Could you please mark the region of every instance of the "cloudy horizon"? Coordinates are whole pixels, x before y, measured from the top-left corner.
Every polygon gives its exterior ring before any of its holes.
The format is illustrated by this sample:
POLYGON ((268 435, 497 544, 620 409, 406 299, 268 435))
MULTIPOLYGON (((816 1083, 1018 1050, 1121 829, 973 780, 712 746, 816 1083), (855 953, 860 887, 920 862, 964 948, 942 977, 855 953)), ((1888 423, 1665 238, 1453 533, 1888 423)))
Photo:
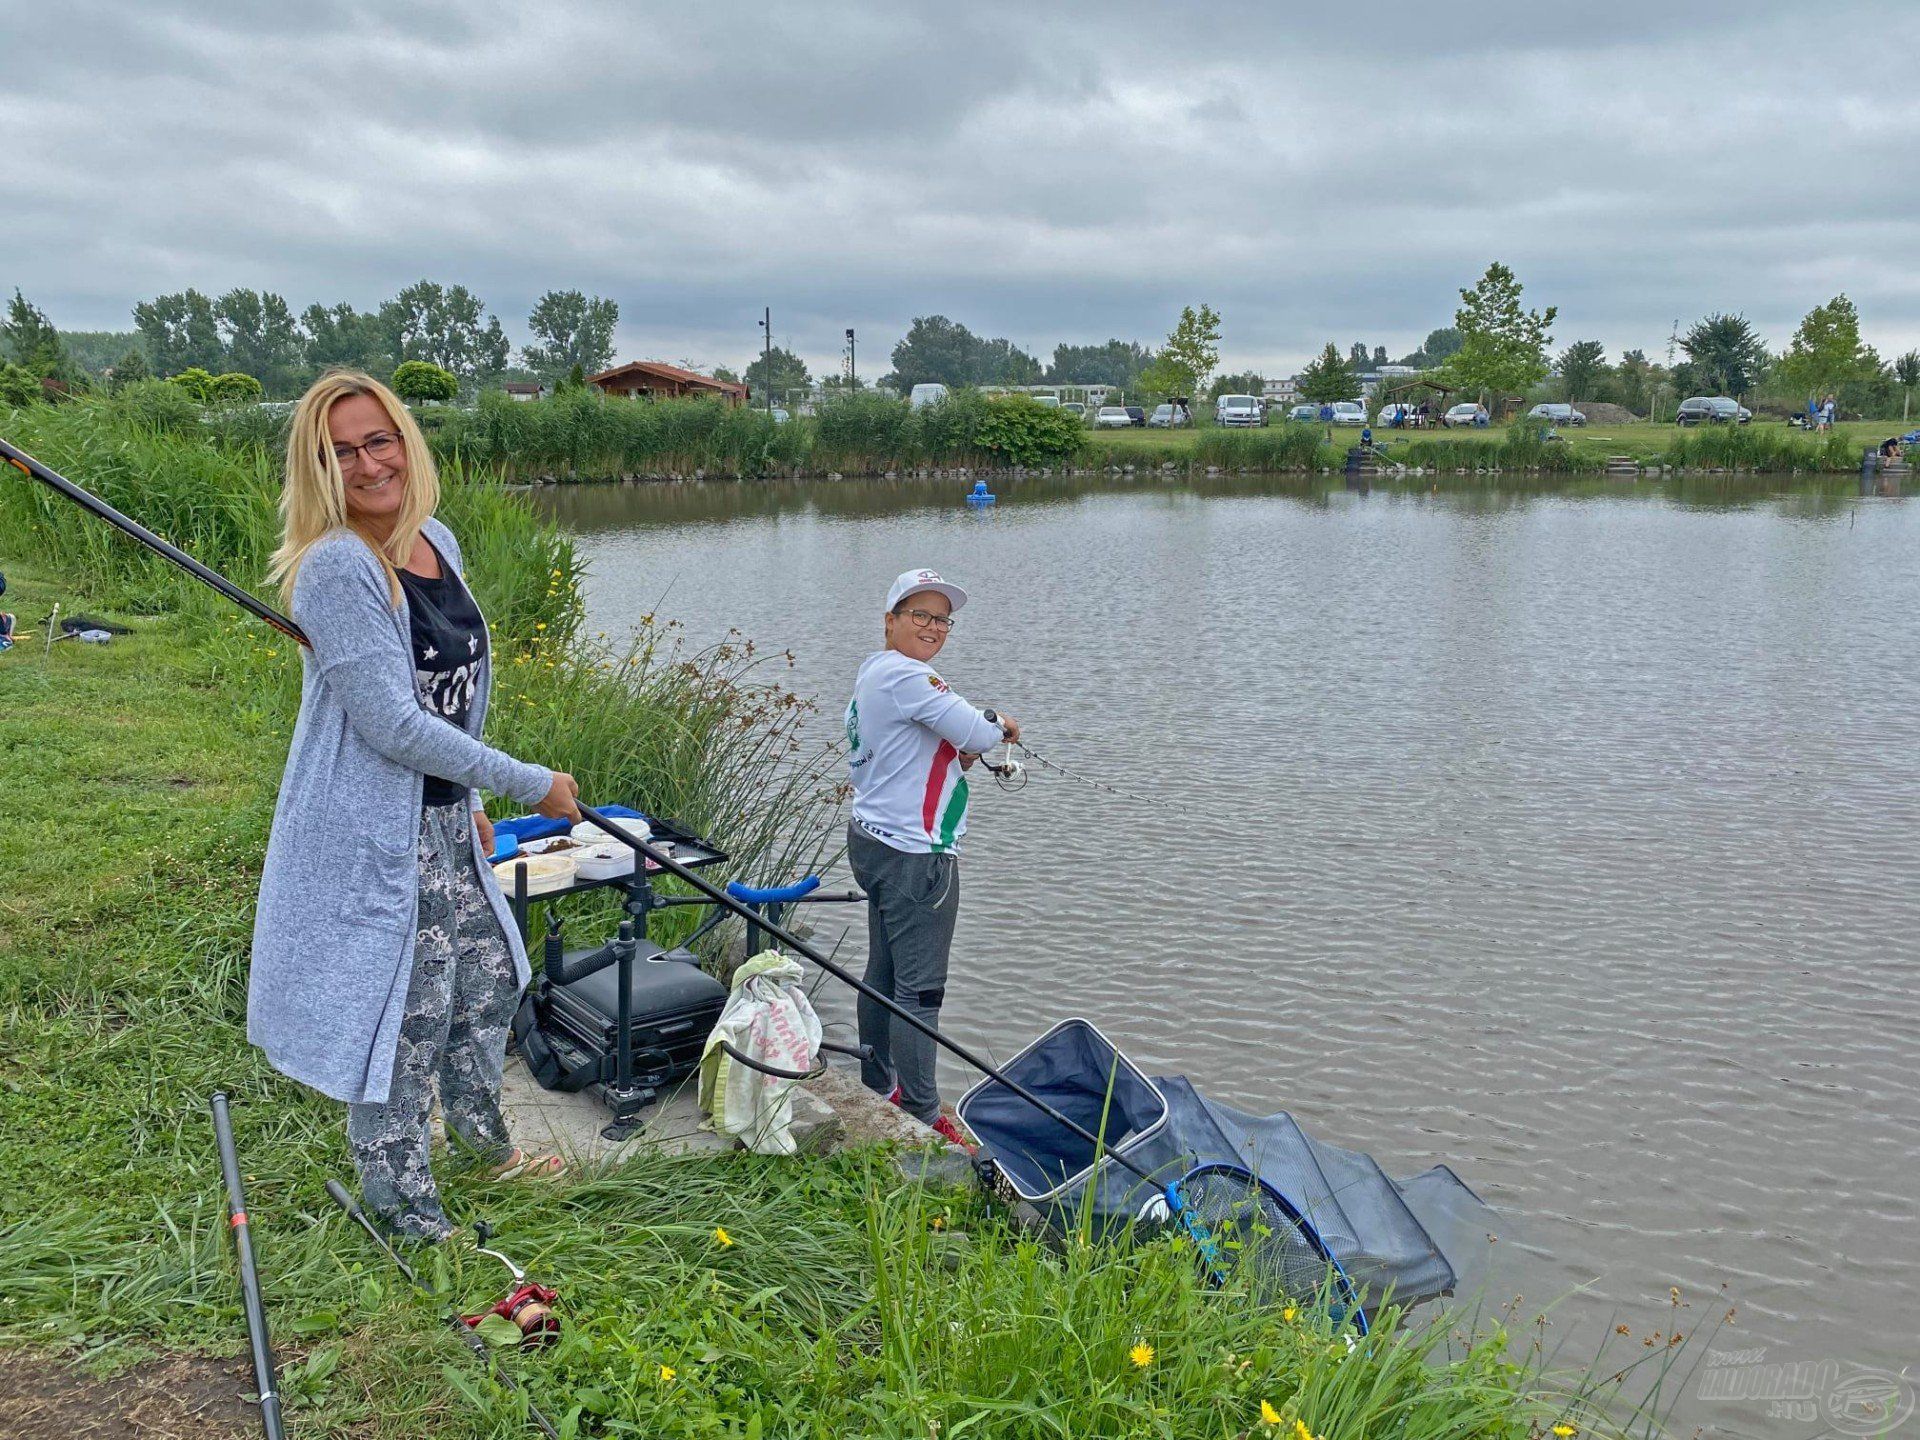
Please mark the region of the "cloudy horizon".
POLYGON ((9 199, 0 288, 20 288, 64 330, 130 329, 136 301, 192 287, 214 295, 238 286, 369 309, 421 277, 469 286, 523 344, 528 310, 544 290, 577 288, 619 302, 618 356, 741 366, 758 350, 761 307, 772 307, 775 337, 820 372, 837 369, 843 329, 856 327, 862 376, 876 378, 913 316, 939 313, 1048 358, 1056 342, 1161 341, 1184 304, 1206 301, 1223 315, 1222 369, 1289 374, 1329 340, 1412 351, 1493 259, 1513 266, 1532 306, 1558 306, 1552 348, 1585 338, 1663 358, 1671 331, 1717 310, 1742 314, 1779 350, 1805 311, 1845 291, 1883 359, 1920 343, 1919 217, 1903 182, 1920 128, 1920 100, 1885 62, 1920 43, 1920 8, 1862 3, 1828 5, 1816 23, 1786 4, 1623 5, 1578 25, 1533 6, 1479 1, 1445 13, 1388 2, 1336 21, 1289 10, 1193 17, 1157 6, 790 7, 770 14, 729 3, 663 16, 598 4, 315 4, 296 19, 269 5, 0 4, 0 45, 31 59, 0 96, 0 186, 9 199))

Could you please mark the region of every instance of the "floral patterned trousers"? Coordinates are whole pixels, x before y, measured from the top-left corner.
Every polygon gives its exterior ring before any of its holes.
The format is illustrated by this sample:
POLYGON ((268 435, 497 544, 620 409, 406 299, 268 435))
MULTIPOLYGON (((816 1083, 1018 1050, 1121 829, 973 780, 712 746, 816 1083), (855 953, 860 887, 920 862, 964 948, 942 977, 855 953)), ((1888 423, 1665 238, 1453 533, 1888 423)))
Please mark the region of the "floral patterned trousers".
POLYGON ((452 1233, 429 1167, 431 1105, 436 1085, 447 1130, 484 1160, 502 1161, 512 1150, 499 1104, 508 1028, 517 1005, 519 988, 508 943, 483 891, 472 859, 468 808, 464 803, 424 808, 419 839, 419 896, 413 964, 388 1100, 349 1105, 347 1131, 366 1209, 393 1233, 434 1242, 452 1233))

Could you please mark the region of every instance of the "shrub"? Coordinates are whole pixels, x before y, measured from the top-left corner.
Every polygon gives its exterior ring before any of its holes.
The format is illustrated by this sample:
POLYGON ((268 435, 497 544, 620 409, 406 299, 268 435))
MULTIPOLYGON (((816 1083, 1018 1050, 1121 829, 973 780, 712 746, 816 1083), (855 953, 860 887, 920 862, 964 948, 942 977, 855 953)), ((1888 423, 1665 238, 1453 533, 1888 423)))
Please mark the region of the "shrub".
POLYGON ((869 473, 902 465, 912 459, 916 418, 905 400, 868 392, 839 395, 822 403, 814 420, 813 462, 822 469, 869 473))
POLYGON ((44 392, 39 378, 23 366, 9 362, 0 362, 0 404, 18 408, 41 401, 44 392))
POLYGON ((392 374, 391 385, 396 394, 410 403, 450 401, 458 395, 459 380, 452 372, 426 361, 412 360, 401 363, 392 374))
POLYGON ((264 388, 258 379, 242 372, 227 372, 213 378, 210 389, 212 402, 221 404, 257 402, 263 398, 264 388))
POLYGON ((1045 406, 1025 395, 995 397, 988 405, 977 435, 980 446, 998 462, 1021 466, 1062 464, 1078 453, 1084 443, 1086 433, 1077 415, 1061 408, 1045 406))
POLYGON ((1199 435, 1193 450, 1194 463, 1222 468, 1264 471, 1305 471, 1336 463, 1324 444, 1322 431, 1318 427, 1289 425, 1273 428, 1235 430, 1214 428, 1199 435))
POLYGON ((216 377, 203 368, 195 366, 169 377, 168 383, 178 387, 203 406, 213 402, 216 377))

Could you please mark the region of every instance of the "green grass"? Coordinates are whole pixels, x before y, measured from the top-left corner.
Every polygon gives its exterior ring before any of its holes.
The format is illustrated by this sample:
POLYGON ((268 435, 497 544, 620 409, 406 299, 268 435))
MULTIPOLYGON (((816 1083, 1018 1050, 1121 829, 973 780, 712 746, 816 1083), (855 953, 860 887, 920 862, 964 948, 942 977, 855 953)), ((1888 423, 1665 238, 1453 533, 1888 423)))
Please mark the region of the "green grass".
MULTIPOLYGON (((245 1338, 205 1097, 217 1087, 230 1093, 272 1320, 291 1365, 297 1435, 510 1436, 524 1431, 517 1400, 486 1379, 323 1198, 323 1180, 348 1173, 341 1109, 271 1072, 244 1040, 246 958, 262 849, 294 707, 297 658, 272 631, 213 607, 151 560, 133 563, 70 532, 80 513, 41 512, 24 480, 0 480, 0 551, 13 607, 31 627, 60 600, 135 626, 104 648, 23 641, 0 657, 0 876, 0 1144, 13 1161, 0 1210, 0 1343, 78 1356, 107 1369, 159 1349, 239 1354, 245 1338)), ((488 1215, 515 1253, 565 1290, 567 1337, 547 1355, 503 1357, 567 1433, 663 1436, 1240 1436, 1291 1432, 1296 1420, 1327 1440, 1529 1440, 1566 1409, 1565 1394, 1513 1359, 1500 1326, 1405 1328, 1389 1313, 1370 1342, 1351 1352, 1310 1308, 1291 1317, 1203 1287, 1184 1242, 1054 1243, 1023 1234, 981 1196, 908 1184, 883 1154, 783 1160, 738 1155, 672 1158, 643 1148, 621 1169, 544 1184, 500 1184, 446 1162, 440 1176, 455 1213, 488 1215)), ((523 595, 526 629, 503 634, 498 740, 572 763, 589 783, 718 828, 762 879, 823 842, 821 798, 808 777, 778 789, 796 703, 763 684, 744 640, 688 657, 658 632, 627 657, 563 635, 579 605, 570 549, 514 500, 467 495, 450 503, 495 535, 470 573, 484 596, 523 595)), ((32 420, 42 457, 91 482, 96 461, 132 509, 221 546, 241 574, 256 574, 260 459, 117 412, 74 410, 32 420)), ((470 1307, 497 1291, 498 1269, 454 1248, 428 1258, 437 1285, 470 1307)))

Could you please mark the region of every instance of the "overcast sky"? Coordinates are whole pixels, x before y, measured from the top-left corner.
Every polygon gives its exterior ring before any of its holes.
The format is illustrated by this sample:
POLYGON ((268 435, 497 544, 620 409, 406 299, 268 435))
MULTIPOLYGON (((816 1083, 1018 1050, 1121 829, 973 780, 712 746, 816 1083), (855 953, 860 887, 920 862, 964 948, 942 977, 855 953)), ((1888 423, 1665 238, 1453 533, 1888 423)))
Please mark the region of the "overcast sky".
POLYGON ((939 312, 1048 356, 1055 342, 1163 338, 1183 303, 1206 300, 1224 315, 1223 364, 1287 373, 1329 339, 1412 349, 1492 258, 1514 266, 1532 304, 1559 306, 1554 347, 1585 337, 1662 355, 1671 326, 1719 309, 1744 313, 1777 348, 1805 310, 1844 289, 1883 355, 1920 345, 1920 5, 1619 0, 1604 8, 1512 3, 1144 5, 585 3, 46 3, 0 0, 0 53, 13 57, 0 98, 0 287, 19 286, 65 329, 130 328, 133 302, 170 289, 252 287, 368 308, 418 277, 468 284, 521 342, 530 304, 546 288, 578 288, 618 300, 620 355, 739 365, 757 349, 761 305, 773 306, 775 336, 817 366, 837 364, 844 327, 858 328, 862 375, 875 377, 912 316, 939 312))

